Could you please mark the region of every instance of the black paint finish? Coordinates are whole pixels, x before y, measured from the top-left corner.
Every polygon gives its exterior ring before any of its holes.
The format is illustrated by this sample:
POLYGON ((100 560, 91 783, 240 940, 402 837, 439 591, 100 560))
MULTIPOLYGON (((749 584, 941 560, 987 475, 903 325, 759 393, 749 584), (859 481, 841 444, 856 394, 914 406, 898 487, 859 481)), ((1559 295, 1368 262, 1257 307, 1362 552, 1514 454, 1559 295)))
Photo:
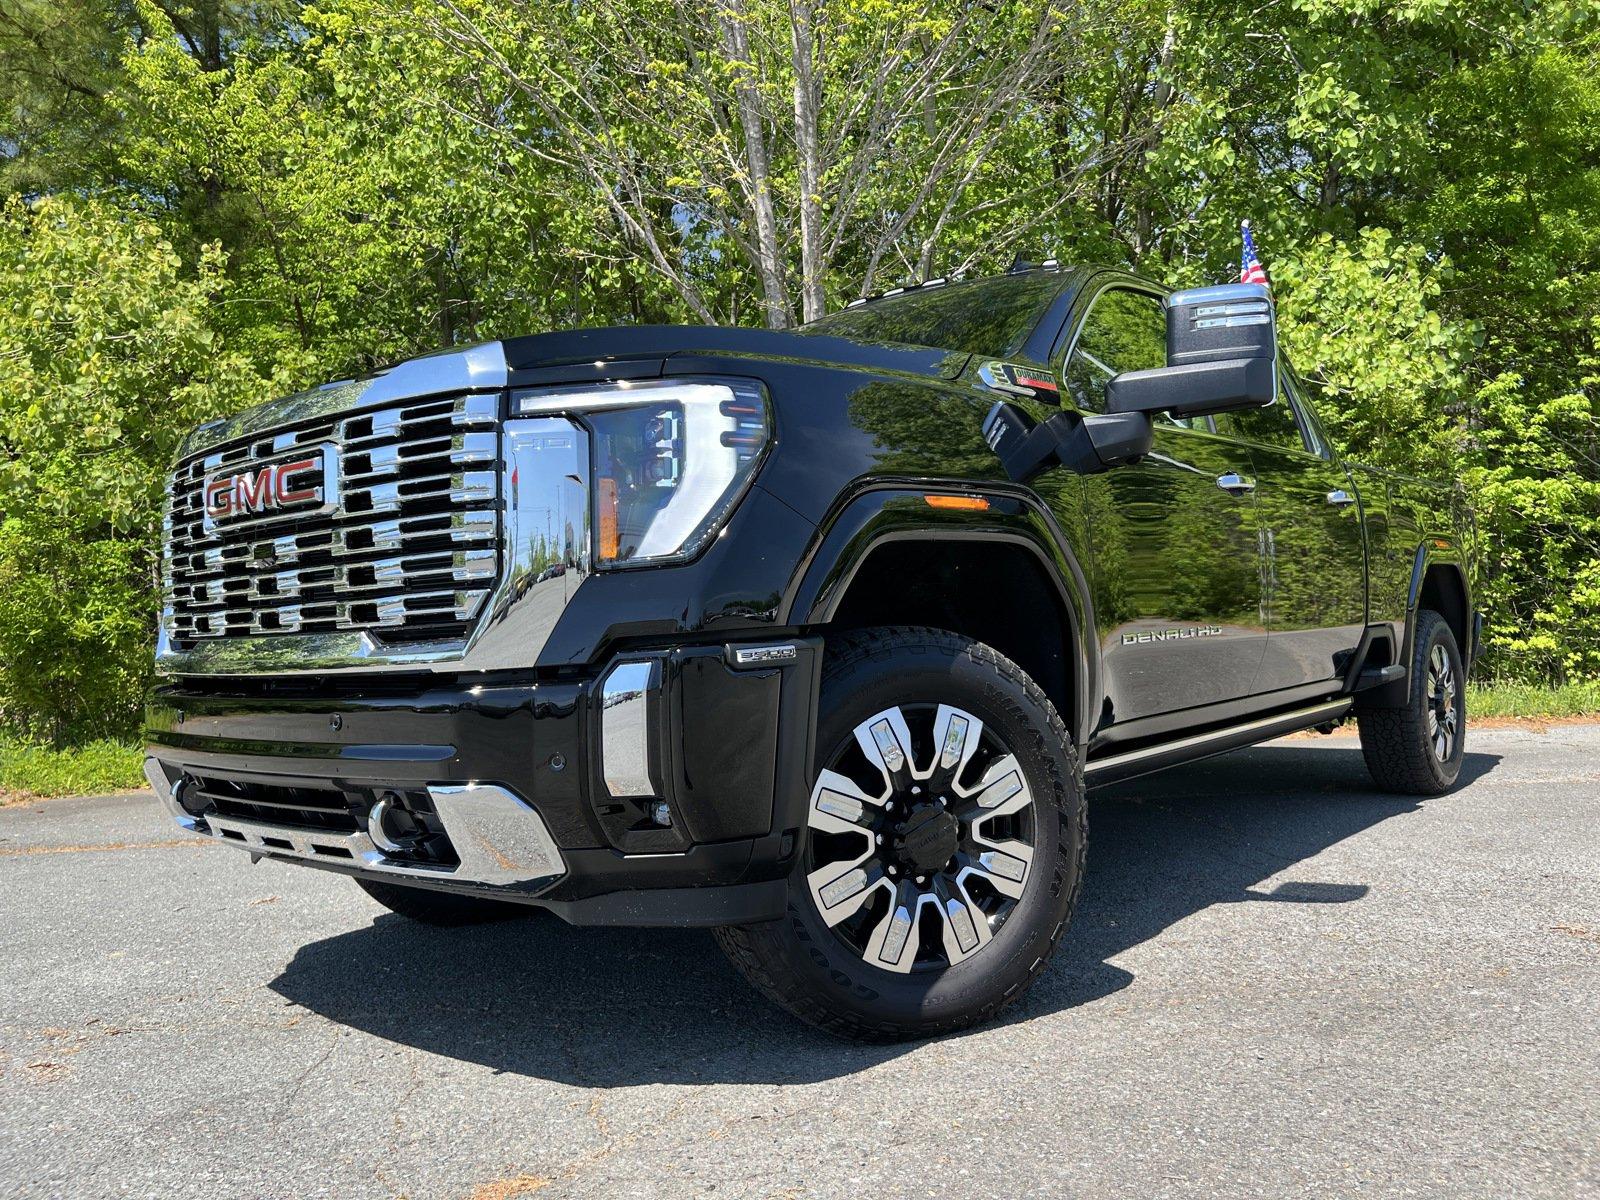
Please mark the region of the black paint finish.
POLYGON ((1190 710, 1241 719, 1343 684, 1352 649, 1370 624, 1404 641, 1420 602, 1459 595, 1463 628, 1470 629, 1470 524, 1448 488, 1345 466, 1335 453, 1266 448, 1224 435, 1209 417, 1158 422, 1150 456, 1090 477, 1053 467, 1022 486, 1011 483, 982 436, 982 418, 999 397, 978 371, 992 357, 1063 380, 1061 395, 1004 396, 1034 419, 1079 420, 1096 400, 1070 355, 1093 302, 1108 286, 1137 293, 1159 307, 1160 288, 1117 271, 1074 269, 1024 275, 1039 314, 1030 334, 979 354, 984 330, 965 329, 960 351, 817 333, 686 327, 638 327, 543 334, 504 342, 512 389, 620 378, 735 375, 760 381, 772 401, 773 443, 757 477, 719 535, 690 563, 595 572, 583 580, 538 655, 487 676, 347 677, 331 680, 172 680, 152 696, 151 752, 175 769, 334 780, 355 789, 471 779, 504 783, 537 804, 574 868, 552 901, 581 903, 660 888, 660 909, 614 898, 571 919, 650 921, 728 913, 723 902, 666 901, 668 892, 770 882, 785 874, 802 840, 823 640, 857 582, 888 561, 909 572, 928 559, 932 576, 968 591, 948 611, 1027 595, 1024 639, 1072 734, 1090 759, 1124 733, 1176 738, 1190 710), (595 683, 619 654, 660 656, 665 687, 657 750, 669 799, 681 818, 669 830, 640 833, 640 812, 611 804, 597 775, 595 683), (972 544, 1015 550, 1047 586, 973 576, 972 544), (727 644, 793 641, 799 659, 780 668, 736 671, 723 656, 727 644), (1253 480, 1254 492, 1219 487, 1230 473, 1253 480), (1326 495, 1343 486, 1360 501, 1335 508, 1326 495), (967 497, 969 507, 929 504, 928 495, 967 497), (1294 586, 1280 564, 1295 555, 1294 586))

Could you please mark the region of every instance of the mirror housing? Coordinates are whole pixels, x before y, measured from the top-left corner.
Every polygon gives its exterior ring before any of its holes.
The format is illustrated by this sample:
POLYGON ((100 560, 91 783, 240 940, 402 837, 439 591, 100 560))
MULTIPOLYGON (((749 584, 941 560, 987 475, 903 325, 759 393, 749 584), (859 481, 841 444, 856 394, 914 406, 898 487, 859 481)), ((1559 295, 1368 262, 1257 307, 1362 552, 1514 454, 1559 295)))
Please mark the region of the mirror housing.
POLYGON ((1149 415, 1141 413, 1097 414, 1082 415, 1058 413, 1038 424, 1025 412, 1004 400, 994 403, 983 423, 984 440, 997 455, 1007 474, 1014 482, 1025 483, 1043 471, 1059 464, 1079 474, 1094 474, 1137 460, 1152 449, 1153 431, 1149 415))
POLYGON ((1270 406, 1277 396, 1277 344, 1274 308, 1266 286, 1258 284, 1231 284, 1172 293, 1165 301, 1167 324, 1167 367, 1121 373, 1105 383, 1106 413, 1168 413, 1179 418, 1270 406))

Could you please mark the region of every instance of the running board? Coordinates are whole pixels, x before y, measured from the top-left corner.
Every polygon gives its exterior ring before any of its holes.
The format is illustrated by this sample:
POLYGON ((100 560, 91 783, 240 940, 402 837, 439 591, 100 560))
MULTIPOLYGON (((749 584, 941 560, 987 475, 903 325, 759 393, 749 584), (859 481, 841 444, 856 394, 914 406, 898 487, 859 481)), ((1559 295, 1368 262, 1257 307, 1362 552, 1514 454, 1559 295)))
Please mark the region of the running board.
POLYGON ((1223 753, 1338 719, 1351 710, 1354 701, 1345 697, 1172 741, 1089 761, 1084 768, 1088 783, 1097 787, 1223 753))

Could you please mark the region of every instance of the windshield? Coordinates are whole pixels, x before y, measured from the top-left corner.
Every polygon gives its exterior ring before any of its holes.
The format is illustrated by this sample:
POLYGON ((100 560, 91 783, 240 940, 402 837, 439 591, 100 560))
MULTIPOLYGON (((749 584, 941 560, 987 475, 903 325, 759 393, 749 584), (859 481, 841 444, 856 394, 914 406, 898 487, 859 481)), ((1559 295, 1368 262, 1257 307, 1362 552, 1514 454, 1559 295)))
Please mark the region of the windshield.
POLYGON ((1062 284, 1062 276, 1054 272, 1041 272, 941 285, 881 299, 825 316, 798 329, 799 333, 843 337, 861 341, 901 343, 1004 358, 1018 353, 1049 307, 1062 284))

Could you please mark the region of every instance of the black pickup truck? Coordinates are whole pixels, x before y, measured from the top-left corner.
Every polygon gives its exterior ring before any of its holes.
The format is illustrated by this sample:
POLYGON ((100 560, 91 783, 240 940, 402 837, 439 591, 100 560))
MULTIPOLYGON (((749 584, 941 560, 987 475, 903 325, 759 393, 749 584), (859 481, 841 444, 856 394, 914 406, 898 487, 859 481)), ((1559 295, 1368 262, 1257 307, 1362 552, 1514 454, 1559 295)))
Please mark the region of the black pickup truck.
POLYGON ((929 283, 856 304, 792 333, 704 327, 633 327, 541 334, 450 351, 267 404, 192 432, 175 466, 166 536, 158 685, 149 708, 147 777, 180 826, 250 854, 342 872, 395 913, 441 925, 491 919, 541 906, 576 924, 708 925, 752 983, 803 1019, 846 1036, 929 1035, 985 1018, 1027 988, 1067 929, 1084 872, 1087 787, 1354 717, 1377 785, 1425 795, 1452 787, 1463 759, 1465 674, 1479 639, 1469 588, 1472 525, 1455 488, 1377 473, 1340 458, 1278 349, 1270 297, 1252 284, 1173 293, 1122 271, 1046 265, 989 279, 929 283))

